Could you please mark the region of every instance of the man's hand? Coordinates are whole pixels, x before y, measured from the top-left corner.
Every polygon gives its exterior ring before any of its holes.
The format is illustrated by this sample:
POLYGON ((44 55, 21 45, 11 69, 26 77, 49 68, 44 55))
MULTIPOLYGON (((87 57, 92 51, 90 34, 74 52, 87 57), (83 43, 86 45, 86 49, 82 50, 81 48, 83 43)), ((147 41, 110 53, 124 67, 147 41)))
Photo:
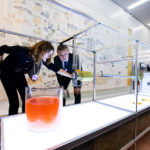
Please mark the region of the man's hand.
POLYGON ((57 73, 63 76, 70 77, 68 78, 72 78, 72 74, 69 73, 62 69, 60 69, 57 73))
POLYGON ((77 80, 78 76, 78 74, 75 70, 74 72, 73 70, 72 77, 73 80, 77 80))

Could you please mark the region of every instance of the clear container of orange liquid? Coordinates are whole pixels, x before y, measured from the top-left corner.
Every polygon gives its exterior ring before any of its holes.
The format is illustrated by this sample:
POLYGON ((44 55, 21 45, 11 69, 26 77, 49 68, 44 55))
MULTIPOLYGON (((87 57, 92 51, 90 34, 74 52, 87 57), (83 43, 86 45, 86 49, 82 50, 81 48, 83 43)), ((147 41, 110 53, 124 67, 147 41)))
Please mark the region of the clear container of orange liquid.
POLYGON ((61 117, 62 101, 62 97, 63 89, 61 88, 36 88, 26 87, 26 95, 25 110, 27 121, 27 125, 30 130, 35 131, 40 131, 38 132, 44 131, 48 131, 56 129, 60 125, 61 121, 61 117))

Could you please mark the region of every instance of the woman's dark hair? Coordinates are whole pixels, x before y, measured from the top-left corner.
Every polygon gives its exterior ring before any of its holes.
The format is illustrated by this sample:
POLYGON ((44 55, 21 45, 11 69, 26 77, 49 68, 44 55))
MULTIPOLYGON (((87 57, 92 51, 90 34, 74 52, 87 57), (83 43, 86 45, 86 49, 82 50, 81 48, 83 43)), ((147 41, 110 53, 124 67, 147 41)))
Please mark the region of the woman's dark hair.
POLYGON ((36 43, 31 47, 28 49, 32 50, 30 52, 32 56, 33 56, 36 63, 39 63, 41 60, 44 54, 44 53, 48 52, 52 50, 54 51, 54 48, 52 44, 48 41, 40 41, 36 43))

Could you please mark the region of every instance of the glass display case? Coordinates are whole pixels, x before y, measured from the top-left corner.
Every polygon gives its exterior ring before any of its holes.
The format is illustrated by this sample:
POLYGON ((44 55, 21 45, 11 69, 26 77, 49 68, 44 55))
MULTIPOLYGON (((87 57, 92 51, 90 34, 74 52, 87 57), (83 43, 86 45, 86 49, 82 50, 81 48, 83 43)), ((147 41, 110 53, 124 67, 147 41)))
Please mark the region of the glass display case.
MULTIPOLYGON (((35 0, 27 2, 15 1, 11 2, 7 1, 0 1, 0 5, 4 7, 0 16, 0 29, 1 45, 4 44, 12 45, 17 44, 28 46, 40 40, 47 40, 53 43, 56 49, 60 43, 66 44, 73 55, 73 68, 76 73, 76 79, 82 81, 81 94, 81 104, 67 106, 62 109, 62 123, 58 129, 48 132, 39 133, 29 131, 26 126, 26 119, 25 114, 14 115, 14 116, 1 117, 1 148, 6 150, 13 149, 40 149, 76 149, 81 148, 86 150, 86 146, 90 146, 91 150, 106 149, 114 150, 128 147, 132 145, 136 146, 136 140, 149 130, 150 122, 148 118, 150 115, 150 99, 149 90, 150 86, 149 75, 149 56, 150 46, 147 45, 133 38, 96 21, 90 17, 82 13, 62 5, 52 0, 45 1, 35 0)), ((38 81, 33 83, 27 76, 28 84, 35 87, 59 87, 55 74, 43 67, 38 81)), ((71 96, 67 101, 69 105, 74 103, 73 86, 76 81, 74 78, 68 88, 71 96)), ((3 99, 8 99, 4 97, 3 99)))

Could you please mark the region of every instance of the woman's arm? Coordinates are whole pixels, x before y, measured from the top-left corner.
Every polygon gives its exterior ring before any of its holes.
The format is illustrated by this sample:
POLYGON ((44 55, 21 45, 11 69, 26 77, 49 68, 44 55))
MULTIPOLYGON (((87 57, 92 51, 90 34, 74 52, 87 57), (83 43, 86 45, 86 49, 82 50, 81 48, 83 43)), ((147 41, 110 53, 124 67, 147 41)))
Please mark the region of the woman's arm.
POLYGON ((30 79, 34 81, 38 79, 38 76, 40 72, 43 62, 42 61, 38 64, 37 65, 34 61, 33 64, 32 68, 28 71, 28 75, 30 78, 30 79))
POLYGON ((61 69, 57 71, 58 74, 71 78, 72 78, 72 74, 69 73, 62 69, 61 69))
POLYGON ((2 45, 4 46, 0 46, 0 55, 1 57, 4 53, 11 54, 13 53, 14 54, 19 52, 21 48, 21 46, 12 46, 2 45))

